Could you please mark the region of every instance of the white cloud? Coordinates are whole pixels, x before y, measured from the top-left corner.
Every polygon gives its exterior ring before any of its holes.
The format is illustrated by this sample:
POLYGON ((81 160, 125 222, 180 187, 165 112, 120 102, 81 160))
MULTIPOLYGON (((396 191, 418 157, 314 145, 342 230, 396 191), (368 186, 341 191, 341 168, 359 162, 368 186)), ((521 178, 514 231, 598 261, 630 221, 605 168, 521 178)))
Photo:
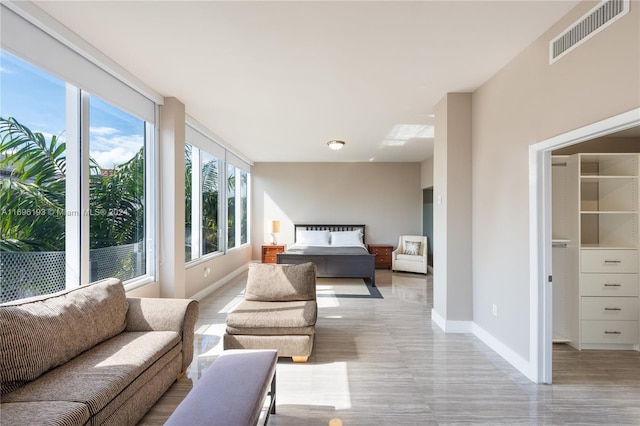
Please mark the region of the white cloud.
POLYGON ((90 127, 90 134, 93 136, 104 136, 113 135, 119 133, 117 129, 109 127, 104 126, 102 127, 90 127))
POLYGON ((120 165, 130 160, 139 150, 143 146, 144 140, 141 135, 132 135, 111 137, 107 138, 93 135, 91 143, 93 148, 94 144, 100 148, 90 151, 91 156, 103 169, 113 169, 116 165, 120 165))

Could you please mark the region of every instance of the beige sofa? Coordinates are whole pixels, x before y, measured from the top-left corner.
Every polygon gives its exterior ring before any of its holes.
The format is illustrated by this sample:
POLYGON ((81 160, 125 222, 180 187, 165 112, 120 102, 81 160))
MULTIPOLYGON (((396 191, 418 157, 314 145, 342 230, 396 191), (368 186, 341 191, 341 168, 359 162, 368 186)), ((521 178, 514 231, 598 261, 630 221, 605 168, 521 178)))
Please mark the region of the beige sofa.
POLYGON ((252 264, 249 269, 244 299, 226 318, 226 332, 223 338, 224 349, 276 349, 279 357, 292 357, 295 362, 306 362, 312 351, 314 340, 317 315, 316 288, 316 267, 312 262, 298 265, 264 264, 252 264))
POLYGON ((135 425, 169 387, 189 366, 193 356, 194 328, 198 313, 198 304, 194 300, 127 298, 122 283, 116 279, 110 279, 54 294, 7 303, 0 306, 0 326, 1 420, 3 426, 48 424, 65 425, 135 425))

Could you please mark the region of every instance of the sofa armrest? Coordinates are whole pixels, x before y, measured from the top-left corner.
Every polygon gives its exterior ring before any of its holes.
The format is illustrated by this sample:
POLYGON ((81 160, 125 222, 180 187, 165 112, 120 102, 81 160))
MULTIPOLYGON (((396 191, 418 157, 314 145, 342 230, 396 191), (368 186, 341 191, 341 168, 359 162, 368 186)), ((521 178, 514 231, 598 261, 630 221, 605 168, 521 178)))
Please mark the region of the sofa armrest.
POLYGON ((129 305, 126 320, 126 331, 174 331, 180 334, 182 341, 183 360, 182 371, 186 371, 193 358, 195 324, 197 320, 199 311, 199 305, 197 301, 189 299, 137 298, 127 298, 129 305))

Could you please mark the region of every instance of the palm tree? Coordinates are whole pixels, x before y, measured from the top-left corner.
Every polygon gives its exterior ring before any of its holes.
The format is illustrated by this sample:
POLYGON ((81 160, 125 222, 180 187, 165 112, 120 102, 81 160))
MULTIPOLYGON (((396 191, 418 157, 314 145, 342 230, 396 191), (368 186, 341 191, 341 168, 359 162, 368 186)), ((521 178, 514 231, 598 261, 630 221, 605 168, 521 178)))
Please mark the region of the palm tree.
POLYGON ((92 213, 90 223, 90 239, 91 249, 136 243, 144 240, 144 151, 141 147, 133 158, 116 168, 115 172, 106 176, 102 173, 92 174, 90 184, 90 212, 92 213))
MULTIPOLYGON (((0 182, 0 211, 2 215, 0 248, 5 251, 64 251, 66 169, 65 144, 59 136, 53 135, 48 143, 41 132, 33 132, 14 118, 0 118, 0 152, 4 154, 0 161, 0 168, 10 171, 8 178, 3 177, 0 182)), ((92 214, 90 222, 91 249, 138 242, 144 238, 144 151, 142 147, 132 159, 117 167, 113 173, 104 175, 102 168, 90 158, 90 210, 92 214)))
POLYGON ((8 178, 3 177, 0 181, 0 211, 2 219, 0 223, 0 251, 64 251, 65 215, 59 213, 64 211, 65 203, 65 143, 57 136, 53 135, 48 143, 41 132, 33 132, 13 118, 0 118, 0 151, 3 155, 0 159, 0 168, 10 172, 8 178))

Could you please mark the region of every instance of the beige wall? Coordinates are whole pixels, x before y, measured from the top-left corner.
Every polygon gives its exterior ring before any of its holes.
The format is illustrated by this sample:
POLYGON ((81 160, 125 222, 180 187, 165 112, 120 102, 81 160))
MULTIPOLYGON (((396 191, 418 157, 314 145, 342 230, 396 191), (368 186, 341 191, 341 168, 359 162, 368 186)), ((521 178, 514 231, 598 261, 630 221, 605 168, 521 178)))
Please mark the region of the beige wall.
POLYGON ((434 232, 433 239, 434 267, 433 287, 434 297, 433 310, 438 318, 439 325, 446 331, 457 330, 455 321, 472 321, 471 237, 472 233, 471 208, 472 198, 471 187, 471 163, 472 95, 467 93, 447 94, 436 106, 436 126, 434 148, 434 156, 437 160, 433 168, 434 190, 434 232))
POLYGON ((434 155, 425 160, 421 164, 421 188, 424 189, 433 187, 434 176, 433 171, 434 173, 434 155))
POLYGON ((552 65, 548 63, 548 44, 550 40, 589 10, 596 3, 582 3, 473 94, 473 153, 472 157, 473 197, 473 318, 475 323, 524 359, 529 359, 529 326, 530 314, 529 273, 529 200, 528 145, 639 107, 640 105, 640 5, 632 1, 630 13, 552 65), (498 317, 491 316, 491 304, 498 305, 498 317))
POLYGON ((293 224, 366 224, 366 242, 397 245, 399 234, 422 234, 422 190, 420 184, 420 163, 375 163, 255 163, 252 170, 253 215, 252 226, 253 259, 260 259, 260 245, 270 241, 268 224, 272 220, 281 220, 281 232, 277 237, 279 243, 293 244, 293 224))

